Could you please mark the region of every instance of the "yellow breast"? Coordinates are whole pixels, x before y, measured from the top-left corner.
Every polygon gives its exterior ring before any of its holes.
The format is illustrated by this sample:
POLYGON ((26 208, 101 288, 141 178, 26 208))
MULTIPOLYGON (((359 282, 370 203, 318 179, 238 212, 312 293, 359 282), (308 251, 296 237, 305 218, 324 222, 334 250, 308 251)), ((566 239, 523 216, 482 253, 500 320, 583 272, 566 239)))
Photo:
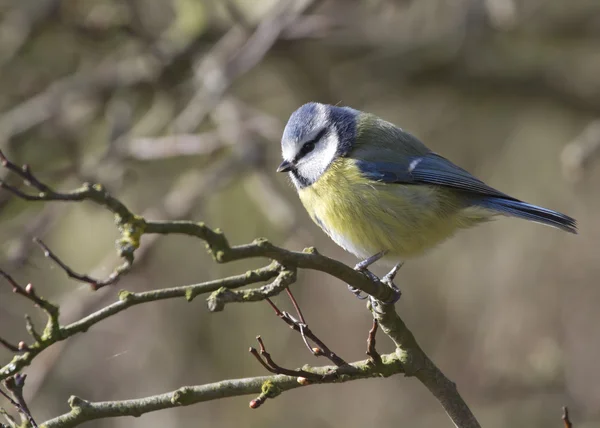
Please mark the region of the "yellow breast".
POLYGON ((300 199, 312 218, 338 245, 363 259, 381 251, 389 251, 386 258, 397 260, 418 255, 450 236, 458 229, 471 226, 487 219, 490 215, 480 212, 471 212, 463 210, 451 190, 440 187, 420 185, 387 184, 368 180, 363 177, 351 158, 338 158, 315 183, 299 191, 300 199))

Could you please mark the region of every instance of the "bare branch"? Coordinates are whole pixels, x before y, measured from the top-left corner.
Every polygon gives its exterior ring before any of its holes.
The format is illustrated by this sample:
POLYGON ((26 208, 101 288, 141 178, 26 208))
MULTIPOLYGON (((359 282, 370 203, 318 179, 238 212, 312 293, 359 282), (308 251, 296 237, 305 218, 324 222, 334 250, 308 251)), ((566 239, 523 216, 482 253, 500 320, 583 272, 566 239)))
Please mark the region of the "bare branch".
POLYGON ((389 336, 395 344, 398 351, 404 355, 402 360, 405 364, 406 376, 414 376, 422 382, 425 386, 438 400, 454 424, 460 428, 480 428, 479 424, 471 411, 460 395, 454 382, 447 378, 422 350, 410 330, 396 312, 393 305, 379 304, 372 312, 385 334, 389 336))
POLYGON ((31 335, 35 342, 40 342, 44 339, 42 337, 37 331, 30 316, 26 314, 25 316, 26 328, 29 334, 31 335))
POLYGON ((13 376, 9 377, 4 380, 4 386, 12 393, 12 398, 0 388, 0 393, 17 409, 24 419, 28 421, 32 428, 39 428, 33 417, 27 405, 23 396, 23 390, 25 383, 26 375, 17 373, 13 376))
POLYGON ((130 271, 132 265, 130 260, 125 260, 123 264, 117 267, 106 279, 102 280, 93 278, 85 274, 78 274, 58 257, 58 256, 51 251, 45 243, 38 238, 34 238, 33 241, 43 249, 45 257, 49 258, 57 264, 68 276, 70 278, 89 284, 94 291, 105 286, 113 284, 119 280, 120 276, 130 271))
POLYGON ((120 257, 124 259, 123 263, 115 269, 113 273, 105 280, 98 280, 85 275, 77 274, 56 256, 49 249, 43 242, 39 240, 34 241, 43 248, 45 255, 57 263, 70 277, 90 284, 94 290, 117 281, 119 277, 129 271, 133 262, 135 250, 139 247, 142 232, 139 227, 143 225, 120 201, 112 197, 101 184, 91 185, 87 183, 81 187, 70 192, 63 193, 55 191, 47 185, 38 180, 27 165, 20 167, 7 159, 0 150, 0 164, 21 178, 25 184, 37 190, 39 194, 28 194, 0 179, 0 187, 5 189, 22 199, 30 201, 71 201, 78 202, 89 200, 105 207, 115 215, 115 220, 122 235, 117 241, 117 248, 120 257))
POLYGON ((315 382, 323 381, 324 376, 303 370, 304 369, 287 369, 282 367, 275 363, 271 356, 267 351, 261 336, 257 336, 256 338, 259 344, 259 351, 257 351, 253 348, 250 348, 250 353, 258 359, 261 360, 261 364, 269 371, 275 374, 280 374, 290 376, 301 376, 315 382))
POLYGON ((2 345, 10 351, 14 353, 19 352, 19 348, 17 346, 10 343, 4 339, 0 337, 0 344, 2 345))
POLYGON ((279 309, 270 299, 266 299, 267 301, 274 310, 277 316, 281 318, 291 328, 301 334, 309 351, 316 356, 326 356, 331 361, 339 367, 348 364, 336 354, 322 341, 312 332, 304 320, 296 320, 288 313, 279 309), (305 339, 308 338, 318 345, 318 348, 312 348, 305 339))
POLYGON ((307 383, 295 376, 276 375, 241 379, 235 379, 197 386, 187 386, 171 392, 139 399, 119 401, 97 402, 89 402, 74 396, 69 399, 71 412, 45 422, 42 428, 71 428, 79 425, 84 422, 102 418, 129 416, 139 416, 146 413, 159 410, 183 406, 230 397, 260 393, 263 397, 274 398, 283 392, 303 386, 334 381, 339 383, 382 376, 386 377, 403 372, 403 367, 399 357, 393 353, 382 356, 383 362, 382 366, 375 368, 368 360, 358 361, 342 368, 327 366, 302 369, 314 375, 319 376, 323 381, 315 380, 307 383), (337 373, 335 379, 329 375, 333 372, 337 373))
POLYGON ((104 206, 116 215, 121 216, 121 221, 125 222, 133 220, 133 216, 125 206, 118 200, 109 195, 101 184, 92 185, 88 183, 79 188, 69 192, 63 193, 55 191, 47 185, 38 180, 32 172, 30 167, 27 164, 20 167, 7 159, 5 155, 0 150, 0 163, 3 167, 12 172, 22 179, 25 184, 37 190, 39 194, 27 194, 0 180, 0 188, 4 188, 13 193, 20 198, 31 201, 69 201, 80 202, 86 200, 92 201, 104 206))
MULTIPOLYGON (((184 298, 189 301, 193 300, 198 295, 212 292, 222 287, 237 288, 253 283, 269 280, 277 275, 280 267, 277 263, 273 263, 268 266, 239 275, 201 283, 177 287, 167 288, 137 293, 123 291, 119 292, 119 301, 105 307, 77 321, 65 326, 59 326, 58 321, 52 318, 52 330, 47 327, 41 341, 27 347, 27 352, 15 356, 11 362, 0 368, 0 379, 5 379, 9 376, 17 373, 23 368, 29 365, 38 354, 56 342, 62 341, 76 334, 87 331, 90 327, 107 318, 123 311, 131 306, 156 301, 174 298, 184 298)), ((16 351, 23 351, 18 346, 16 351)))
POLYGON ((367 341, 367 349, 366 353, 370 358, 374 364, 381 364, 381 357, 376 349, 376 335, 378 328, 378 322, 375 317, 373 320, 372 328, 370 329, 367 341))
POLYGON ((223 310, 226 304, 236 302, 240 303, 261 301, 278 294, 285 289, 296 280, 296 274, 295 270, 282 269, 274 281, 259 288, 236 291, 223 287, 212 293, 207 300, 209 310, 212 312, 218 312, 223 310))
MULTIPOLYGON (((239 169, 235 167, 235 163, 226 158, 203 171, 192 170, 182 174, 179 180, 175 182, 169 192, 158 205, 145 209, 142 217, 149 218, 179 219, 188 216, 192 210, 197 208, 209 191, 216 191, 225 186, 241 173, 239 169)), ((97 310, 96 306, 103 298, 101 294, 91 293, 82 295, 66 292, 64 296, 58 300, 60 310, 61 320, 66 324, 72 323, 88 315, 92 310, 97 310)), ((52 344, 52 352, 42 353, 36 357, 38 363, 35 371, 31 371, 28 380, 28 393, 34 396, 48 374, 59 360, 68 341, 60 341, 52 344)), ((144 239, 144 244, 136 252, 136 262, 138 266, 145 261, 160 240, 160 235, 147 235, 144 239)), ((91 277, 103 272, 103 266, 116 265, 114 256, 109 255, 96 264, 96 268, 91 270, 91 277)), ((264 279, 267 281, 276 276, 275 272, 272 277, 264 279)), ((59 208, 63 205, 52 205, 59 208)))
POLYGON ((12 287, 13 292, 20 295, 25 297, 44 310, 48 313, 51 314, 57 313, 58 308, 50 303, 42 297, 38 296, 32 284, 27 284, 24 288, 11 277, 11 276, 1 269, 0 270, 0 274, 12 287))
MULTIPOLYGON (((135 215, 122 203, 99 186, 86 185, 69 193, 42 193, 37 200, 92 200, 115 214, 122 234, 121 241, 130 242, 131 258, 143 234, 181 234, 203 239, 216 262, 221 263, 253 258, 267 258, 277 262, 261 270, 262 275, 250 274, 195 285, 138 293, 120 292, 119 301, 93 314, 65 327, 55 326, 50 332, 46 329, 43 342, 32 345, 24 354, 15 356, 11 363, 0 369, 0 378, 5 378, 29 364, 37 354, 50 345, 89 328, 98 322, 135 304, 175 297, 185 296, 189 301, 198 294, 217 290, 221 287, 233 288, 253 283, 257 277, 271 279, 281 273, 281 265, 284 270, 311 269, 327 273, 373 297, 372 311, 383 331, 394 341, 405 374, 419 379, 439 401, 458 428, 480 428, 479 424, 451 381, 442 373, 421 349, 410 331, 395 311, 394 305, 384 303, 394 301, 397 293, 390 284, 385 284, 373 275, 367 276, 342 263, 322 255, 311 248, 299 253, 275 246, 263 238, 246 245, 230 246, 222 231, 211 229, 201 222, 181 221, 150 221, 135 215)), ((76 400, 75 409, 66 420, 78 420, 76 415, 96 415, 98 409, 89 403, 76 400), (91 414, 85 411, 91 407, 91 414)), ((128 413, 122 413, 122 403, 118 403, 119 415, 144 413, 144 405, 128 413)), ((10 169, 22 177, 30 171, 19 172, 10 169)), ((113 407, 107 414, 115 415, 113 407)), ((53 426, 75 426, 67 424, 53 426)), ((308 336, 306 327, 303 332, 308 336)))

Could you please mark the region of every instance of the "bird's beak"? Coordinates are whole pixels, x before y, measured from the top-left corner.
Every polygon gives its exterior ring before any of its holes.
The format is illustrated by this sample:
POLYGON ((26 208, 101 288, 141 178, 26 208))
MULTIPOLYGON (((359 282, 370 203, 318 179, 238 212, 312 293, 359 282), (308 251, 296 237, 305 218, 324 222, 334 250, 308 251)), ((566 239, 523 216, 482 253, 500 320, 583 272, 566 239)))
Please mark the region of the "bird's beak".
POLYGON ((286 172, 290 171, 293 167, 293 164, 290 162, 286 160, 284 160, 279 166, 276 171, 279 172, 286 172))

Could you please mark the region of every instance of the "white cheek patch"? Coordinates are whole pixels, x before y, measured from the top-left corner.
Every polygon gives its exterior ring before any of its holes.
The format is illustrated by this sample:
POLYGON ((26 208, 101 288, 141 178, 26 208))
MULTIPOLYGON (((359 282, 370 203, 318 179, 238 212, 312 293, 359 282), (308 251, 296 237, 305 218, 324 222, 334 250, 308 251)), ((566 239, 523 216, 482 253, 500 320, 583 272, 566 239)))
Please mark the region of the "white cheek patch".
POLYGON ((332 130, 330 133, 320 141, 314 151, 307 156, 306 158, 301 160, 297 168, 300 175, 312 183, 317 181, 335 158, 337 151, 337 136, 332 130))

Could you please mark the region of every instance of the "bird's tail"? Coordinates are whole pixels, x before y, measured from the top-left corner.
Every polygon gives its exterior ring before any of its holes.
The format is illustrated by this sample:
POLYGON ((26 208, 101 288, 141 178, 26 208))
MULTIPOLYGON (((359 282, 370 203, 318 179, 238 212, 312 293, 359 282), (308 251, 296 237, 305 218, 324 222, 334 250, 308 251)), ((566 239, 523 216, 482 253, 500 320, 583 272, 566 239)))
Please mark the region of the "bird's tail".
POLYGON ((488 197, 477 202, 477 205, 504 215, 512 216, 536 222, 558 228, 565 231, 576 234, 577 230, 576 220, 564 214, 552 210, 526 203, 521 201, 501 198, 497 197, 488 197))

